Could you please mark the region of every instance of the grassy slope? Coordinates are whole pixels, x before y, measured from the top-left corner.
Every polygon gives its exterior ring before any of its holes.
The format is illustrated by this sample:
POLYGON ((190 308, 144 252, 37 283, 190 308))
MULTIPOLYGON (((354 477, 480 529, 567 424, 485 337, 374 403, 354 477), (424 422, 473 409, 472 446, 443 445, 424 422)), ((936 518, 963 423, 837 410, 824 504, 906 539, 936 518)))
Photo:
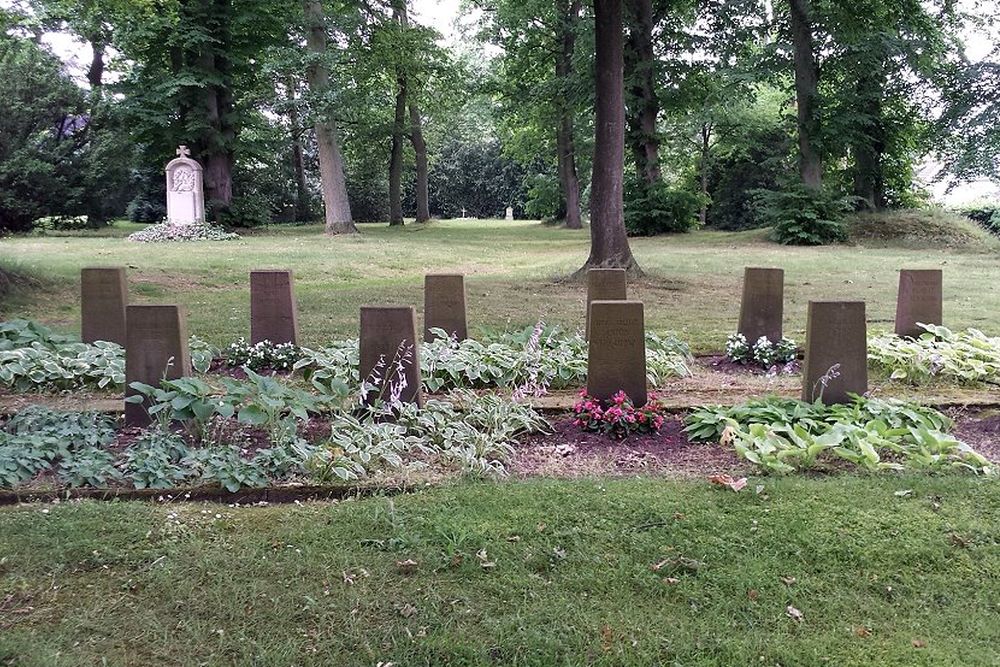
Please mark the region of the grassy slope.
MULTIPOLYGON (((36 318, 72 332, 79 323, 78 272, 83 265, 129 265, 133 302, 179 302, 189 307, 192 332, 221 344, 248 333, 249 301, 247 271, 259 267, 288 267, 295 270, 304 342, 311 344, 356 334, 358 307, 363 304, 401 302, 422 306, 422 275, 430 271, 459 271, 467 274, 472 330, 532 325, 539 318, 573 327, 581 325, 584 291, 579 285, 555 282, 580 265, 587 255, 588 233, 549 228, 531 222, 449 221, 397 229, 367 224, 358 238, 326 238, 317 227, 285 228, 236 242, 187 245, 137 245, 111 236, 132 230, 128 225, 105 231, 98 237, 32 237, 0 240, 2 260, 50 280, 46 288, 6 304, 3 315, 36 318)), ((763 241, 761 232, 737 233, 699 232, 687 235, 633 240, 634 251, 650 278, 631 292, 647 304, 647 323, 652 330, 677 330, 699 350, 720 348, 726 336, 735 329, 743 265, 780 266, 786 268, 787 326, 791 335, 801 337, 809 298, 861 298, 869 302, 869 319, 874 329, 887 327, 892 320, 898 267, 943 267, 946 271, 946 319, 955 327, 976 326, 992 332, 1000 329, 1000 292, 981 288, 1000 282, 1000 269, 994 251, 978 252, 936 244, 930 249, 879 247, 786 248, 763 241)))
POLYGON ((0 509, 0 665, 379 665, 555 665, 994 665, 1000 663, 1000 495, 995 484, 963 477, 843 478, 765 480, 765 498, 754 495, 754 484, 738 495, 699 482, 615 481, 465 483, 396 498, 253 508, 177 505, 71 503, 0 509), (657 575, 650 566, 671 557, 703 563, 696 569, 664 567, 657 575), (419 563, 408 577, 395 565, 408 558, 419 563), (482 548, 496 568, 483 570, 475 554, 482 548), (803 611, 801 624, 786 616, 787 604, 803 611))

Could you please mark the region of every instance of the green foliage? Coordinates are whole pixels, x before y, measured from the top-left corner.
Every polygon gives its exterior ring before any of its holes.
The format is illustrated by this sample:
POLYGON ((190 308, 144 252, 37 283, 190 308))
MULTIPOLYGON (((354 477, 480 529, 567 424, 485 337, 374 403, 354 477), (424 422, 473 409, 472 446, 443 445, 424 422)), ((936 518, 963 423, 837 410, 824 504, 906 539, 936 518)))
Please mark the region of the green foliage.
POLYGON ((954 332, 944 326, 920 325, 927 331, 914 341, 887 333, 870 338, 868 342, 868 360, 873 367, 889 375, 890 379, 917 385, 934 380, 942 380, 964 384, 1000 384, 1000 338, 988 336, 976 329, 954 332))
POLYGON ((673 189, 664 183, 649 186, 634 179, 629 179, 625 192, 624 212, 626 229, 631 236, 651 236, 665 233, 686 232, 697 226, 697 215, 705 199, 699 194, 685 190, 673 189))
POLYGON ((491 218, 502 218, 506 207, 511 205, 517 217, 527 214, 543 217, 537 209, 526 209, 526 201, 529 195, 526 191, 524 170, 514 161, 503 154, 503 148, 499 141, 475 143, 452 140, 442 146, 431 167, 429 178, 430 209, 435 214, 447 218, 461 218, 464 209, 466 217, 491 218))
POLYGON ((35 343, 53 349, 61 345, 73 342, 71 337, 56 333, 50 328, 33 321, 18 319, 0 322, 0 350, 10 350, 29 346, 35 343))
POLYGON ((704 407, 691 412, 685 419, 685 431, 695 440, 721 439, 724 444, 731 444, 740 455, 766 471, 784 473, 813 468, 827 461, 844 461, 872 472, 885 470, 957 468, 987 475, 997 475, 997 468, 968 445, 949 435, 951 420, 933 409, 901 401, 856 397, 851 404, 826 406, 820 402, 812 404, 794 400, 770 397, 731 407, 704 407))
POLYGON ((990 202, 981 202, 979 203, 966 205, 961 207, 957 210, 958 213, 974 221, 987 231, 994 235, 1000 236, 1000 205, 990 202))
POLYGON ((790 245, 821 245, 846 240, 847 236, 843 221, 844 216, 850 208, 850 200, 827 191, 817 192, 797 183, 776 191, 760 190, 755 193, 755 215, 759 225, 772 227, 771 238, 779 243, 790 245))
POLYGON ((737 333, 728 337, 725 350, 727 358, 733 362, 742 364, 751 363, 768 370, 778 364, 787 364, 795 360, 797 352, 797 345, 795 341, 789 338, 785 337, 773 342, 762 336, 751 345, 743 334, 737 333))
POLYGON ((110 389, 125 383, 124 352, 120 345, 108 342, 97 342, 93 344, 67 343, 52 347, 35 342, 28 346, 5 350, 0 347, 0 386, 22 391, 42 391, 75 389, 86 387, 110 389))
POLYGON ((266 340, 250 345, 243 337, 225 348, 221 353, 227 365, 231 367, 239 367, 246 366, 255 371, 259 372, 263 370, 292 370, 296 362, 300 360, 302 355, 299 347, 292 343, 284 343, 276 344, 266 340))

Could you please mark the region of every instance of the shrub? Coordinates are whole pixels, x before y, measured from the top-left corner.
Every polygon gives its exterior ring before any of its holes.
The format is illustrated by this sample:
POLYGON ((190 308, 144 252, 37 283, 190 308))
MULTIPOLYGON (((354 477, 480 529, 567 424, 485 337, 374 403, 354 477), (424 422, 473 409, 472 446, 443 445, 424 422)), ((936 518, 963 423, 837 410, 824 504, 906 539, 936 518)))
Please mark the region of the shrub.
POLYGON ((990 202, 980 202, 982 203, 972 204, 957 209, 958 213, 976 222, 984 229, 994 235, 1000 235, 1000 205, 990 202))
POLYGON ((786 364, 794 361, 797 351, 797 345, 795 341, 784 336, 778 342, 771 342, 766 336, 762 336, 751 346, 743 334, 737 333, 729 336, 726 345, 726 357, 735 363, 745 364, 752 363, 765 369, 769 369, 778 364, 786 364))
POLYGON ((648 401, 644 406, 636 407, 624 391, 617 392, 610 403, 606 405, 587 394, 586 390, 580 390, 580 399, 573 405, 574 423, 585 431, 602 433, 620 439, 634 433, 649 433, 658 431, 663 422, 662 407, 655 393, 649 395, 648 401))
POLYGON ((632 179, 626 187, 625 195, 624 212, 625 223, 628 233, 635 236, 648 236, 660 234, 689 231, 698 224, 697 216, 703 202, 702 195, 688 191, 672 189, 664 183, 650 186, 632 179))
POLYGON ((222 355, 227 365, 231 367, 240 367, 245 366, 257 372, 265 370, 292 370, 296 362, 302 358, 301 348, 292 343, 284 343, 276 344, 267 340, 251 345, 244 338, 240 338, 222 351, 222 355))
POLYGON ((847 240, 847 234, 843 220, 845 215, 851 208, 852 198, 839 196, 827 191, 817 192, 799 184, 778 191, 766 190, 755 190, 755 211, 759 225, 772 227, 771 238, 776 242, 788 245, 820 245, 847 240))

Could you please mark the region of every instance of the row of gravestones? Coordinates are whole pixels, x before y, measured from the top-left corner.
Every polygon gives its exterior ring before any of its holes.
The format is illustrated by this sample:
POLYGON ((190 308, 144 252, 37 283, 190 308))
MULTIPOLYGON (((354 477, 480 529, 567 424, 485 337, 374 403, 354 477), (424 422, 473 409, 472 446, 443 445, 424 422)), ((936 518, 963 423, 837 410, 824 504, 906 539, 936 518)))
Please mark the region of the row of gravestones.
MULTIPOLYGON (((182 307, 174 305, 128 305, 125 268, 83 268, 81 275, 82 338, 86 342, 101 340, 117 342, 126 348, 126 383, 157 384, 161 378, 177 378, 191 373, 186 317, 182 307)), ((626 273, 620 269, 594 269, 589 272, 585 332, 590 342, 588 356, 588 394, 606 401, 621 389, 639 406, 647 401, 644 313, 643 302, 627 300, 626 273)), ((867 334, 864 301, 809 301, 802 392, 804 401, 821 397, 828 402, 844 402, 850 393, 864 394, 867 390, 867 334)), ((365 306, 360 311, 360 379, 380 378, 383 384, 372 389, 366 399, 370 402, 386 394, 385 382, 395 381, 399 401, 422 403, 415 309, 411 306, 365 306), (391 377, 398 366, 403 377, 391 377)), ((252 271, 250 275, 251 297, 251 342, 298 343, 297 311, 291 271, 252 271)), ((784 273, 782 269, 746 268, 738 329, 751 343, 763 335, 774 342, 782 337, 784 273)), ((902 270, 900 276, 896 321, 897 334, 913 337, 921 332, 916 323, 940 324, 942 320, 942 273, 938 270, 902 270)), ((435 328, 461 339, 468 337, 464 276, 451 274, 425 276, 424 340, 433 339, 435 328)), ((126 423, 137 425, 149 423, 144 405, 130 402, 126 404, 126 423)), ((127 387, 126 396, 135 394, 127 387)))

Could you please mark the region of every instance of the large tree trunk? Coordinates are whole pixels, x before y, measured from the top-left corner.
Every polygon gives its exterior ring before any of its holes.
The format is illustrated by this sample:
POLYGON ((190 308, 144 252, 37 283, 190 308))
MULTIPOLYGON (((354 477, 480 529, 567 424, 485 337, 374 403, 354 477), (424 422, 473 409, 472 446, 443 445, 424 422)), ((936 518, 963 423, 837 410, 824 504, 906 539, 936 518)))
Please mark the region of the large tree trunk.
POLYGON ((818 139, 819 123, 817 111, 818 68, 814 53, 809 0, 789 0, 790 12, 790 26, 793 43, 800 172, 803 184, 812 189, 818 190, 822 188, 822 158, 814 142, 818 139))
POLYGON ((712 124, 706 122, 701 125, 701 148, 699 164, 700 180, 700 190, 703 197, 703 202, 699 212, 699 222, 702 227, 706 226, 709 197, 708 186, 709 177, 712 124))
POLYGON ((624 129, 623 70, 622 0, 594 0, 595 18, 595 72, 596 92, 595 145, 591 191, 591 251, 587 262, 575 275, 583 278, 589 268, 603 267, 624 268, 635 278, 643 273, 631 253, 624 224, 623 209, 624 129))
MULTIPOLYGON (((357 233, 357 229, 353 223, 347 191, 343 157, 339 147, 336 129, 329 109, 322 108, 315 111, 315 130, 317 142, 325 215, 325 234, 357 233)), ((320 100, 329 87, 329 72, 320 59, 325 55, 327 44, 325 21, 321 0, 302 0, 307 29, 307 49, 316 59, 307 67, 306 79, 312 93, 320 100)))
POLYGON ((401 180, 403 168, 403 147, 406 118, 406 105, 407 87, 405 75, 399 73, 397 77, 397 88, 389 167, 390 226, 404 225, 402 209, 402 197, 401 180))
POLYGON ((582 220, 580 202, 580 189, 575 157, 575 134, 573 114, 573 106, 570 102, 568 88, 573 72, 573 60, 576 38, 576 27, 579 20, 581 5, 580 0, 561 0, 557 6, 559 26, 559 50, 556 55, 556 75, 559 82, 560 93, 555 103, 558 111, 557 134, 557 157, 558 173, 564 209, 560 213, 568 229, 582 229, 582 220))
POLYGON ((629 108, 628 118, 633 152, 639 179, 647 185, 657 185, 662 179, 659 158, 660 142, 657 127, 659 104, 655 82, 656 61, 653 43, 653 32, 655 24, 652 0, 626 0, 629 18, 628 45, 626 60, 629 69, 631 104, 629 108))
POLYGON ((310 216, 309 198, 306 183, 304 153, 302 141, 303 129, 300 122, 295 90, 296 84, 293 78, 289 76, 286 85, 291 146, 291 157, 295 183, 295 203, 293 216, 296 222, 303 222, 309 220, 310 216))
POLYGON ((429 203, 429 174, 427 146, 422 133, 422 122, 418 107, 415 102, 409 101, 410 136, 415 155, 416 177, 415 191, 416 199, 416 222, 424 223, 430 220, 429 203))
POLYGON ((856 83, 856 97, 859 101, 857 110, 864 119, 852 143, 854 193, 859 199, 859 208, 866 208, 870 210, 880 210, 886 207, 885 181, 882 160, 886 144, 886 134, 883 120, 882 97, 885 84, 885 75, 880 69, 868 68, 859 71, 859 77, 856 83))
MULTIPOLYGON (((207 207, 217 222, 221 222, 222 216, 232 204, 234 155, 232 148, 235 142, 236 132, 232 124, 234 101, 229 86, 228 63, 207 48, 203 48, 198 57, 199 67, 205 72, 214 74, 219 83, 204 86, 201 90, 201 112, 206 122, 206 129, 196 146, 203 159, 204 194, 207 207)), ((229 40, 223 35, 224 44, 229 40)))

